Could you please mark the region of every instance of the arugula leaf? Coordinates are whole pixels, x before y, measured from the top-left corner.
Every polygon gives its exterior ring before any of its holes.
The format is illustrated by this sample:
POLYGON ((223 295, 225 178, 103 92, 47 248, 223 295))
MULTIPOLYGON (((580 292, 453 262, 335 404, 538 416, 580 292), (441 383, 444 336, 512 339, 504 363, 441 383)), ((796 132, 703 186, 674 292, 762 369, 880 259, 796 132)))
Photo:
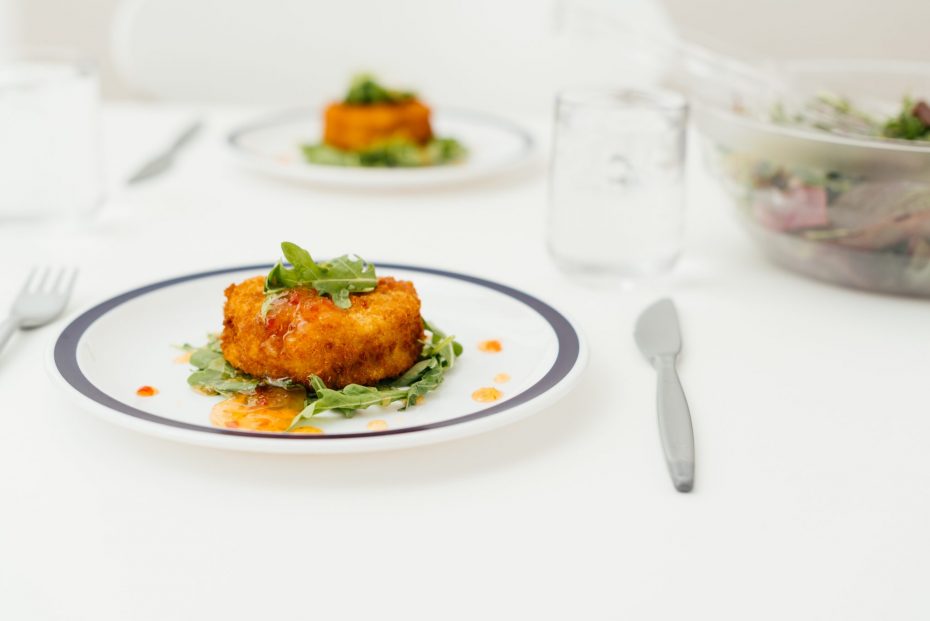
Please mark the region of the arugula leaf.
POLYGON ((391 387, 406 387, 412 385, 423 377, 431 369, 440 365, 435 358, 430 357, 426 359, 421 360, 415 364, 402 375, 387 383, 386 386, 391 387))
POLYGON ((310 379, 314 397, 309 399, 303 411, 297 416, 290 428, 300 427, 309 418, 323 411, 330 410, 339 413, 348 418, 353 417, 356 410, 363 409, 376 405, 387 405, 392 402, 405 397, 407 391, 403 389, 387 389, 351 384, 339 390, 327 388, 320 378, 314 375, 310 379))
POLYGON ((454 365, 455 359, 462 354, 463 348, 452 336, 447 336, 439 329, 426 320, 424 320, 424 327, 431 335, 424 347, 421 357, 436 357, 443 367, 450 368, 454 365))
POLYGON ((420 379, 410 385, 407 389, 407 393, 404 398, 404 405, 400 408, 403 410, 420 403, 427 393, 437 389, 444 379, 444 374, 447 368, 441 364, 429 367, 420 379))
MULTIPOLYGON (((329 295, 337 307, 344 309, 351 307, 350 293, 370 292, 378 285, 374 266, 358 257, 344 255, 329 262, 316 263, 309 252, 293 243, 283 242, 281 246, 283 255, 293 267, 288 268, 280 261, 275 265, 266 277, 264 288, 265 296, 272 296, 290 288, 301 287, 313 288, 321 295, 329 295)), ((261 309, 264 317, 273 301, 267 298, 261 309)))
POLYGON ((252 393, 263 382, 238 370, 227 362, 222 353, 219 339, 216 334, 209 334, 206 346, 191 349, 190 364, 196 368, 188 378, 188 384, 206 394, 214 394, 229 395, 239 393, 252 393))
POLYGON ((338 390, 327 388, 321 379, 315 375, 310 378, 313 395, 308 394, 306 406, 294 419, 288 430, 310 425, 312 417, 321 412, 330 410, 351 418, 357 410, 377 405, 385 406, 401 401, 401 411, 418 404, 428 393, 437 389, 443 381, 445 372, 453 367, 456 359, 464 349, 451 336, 447 336, 424 319, 424 327, 429 333, 421 353, 421 359, 402 375, 377 387, 369 387, 353 384, 338 390))
POLYGON ((392 104, 400 103, 414 99, 414 92, 389 89, 381 85, 372 74, 362 73, 354 77, 344 100, 344 104, 355 105, 392 104))
POLYGON ((374 266, 357 257, 344 255, 322 265, 322 269, 320 274, 312 280, 312 287, 320 293, 330 295, 336 305, 341 308, 348 308, 352 305, 349 296, 349 292, 365 292, 373 290, 377 285, 377 279, 374 266))

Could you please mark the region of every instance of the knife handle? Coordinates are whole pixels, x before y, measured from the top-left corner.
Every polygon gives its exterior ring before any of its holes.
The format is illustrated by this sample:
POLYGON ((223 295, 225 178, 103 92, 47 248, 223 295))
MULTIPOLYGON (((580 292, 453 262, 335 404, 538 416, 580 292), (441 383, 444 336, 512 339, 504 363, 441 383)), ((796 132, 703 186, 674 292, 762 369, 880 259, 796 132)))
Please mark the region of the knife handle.
POLYGON ((676 369, 674 356, 661 356, 656 358, 654 363, 658 378, 657 404, 659 431, 669 471, 675 488, 680 492, 689 492, 693 488, 695 463, 693 429, 689 409, 676 369))

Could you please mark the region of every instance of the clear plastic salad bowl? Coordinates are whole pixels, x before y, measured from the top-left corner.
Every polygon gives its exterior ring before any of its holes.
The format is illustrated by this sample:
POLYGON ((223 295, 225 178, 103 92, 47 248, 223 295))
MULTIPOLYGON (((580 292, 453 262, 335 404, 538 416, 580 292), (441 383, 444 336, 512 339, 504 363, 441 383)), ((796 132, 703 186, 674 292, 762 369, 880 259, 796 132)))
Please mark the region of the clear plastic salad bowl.
MULTIPOLYGON (((768 100, 768 110, 738 110, 732 105, 695 104, 694 122, 703 138, 705 159, 736 205, 740 220, 761 249, 776 262, 788 268, 822 280, 872 291, 930 297, 930 141, 908 141, 866 137, 798 124, 780 124, 769 119, 774 101, 768 100)), ((893 118, 901 109, 904 96, 930 101, 930 63, 807 61, 785 66, 782 80, 793 102, 828 92, 845 98, 875 118, 893 118)))

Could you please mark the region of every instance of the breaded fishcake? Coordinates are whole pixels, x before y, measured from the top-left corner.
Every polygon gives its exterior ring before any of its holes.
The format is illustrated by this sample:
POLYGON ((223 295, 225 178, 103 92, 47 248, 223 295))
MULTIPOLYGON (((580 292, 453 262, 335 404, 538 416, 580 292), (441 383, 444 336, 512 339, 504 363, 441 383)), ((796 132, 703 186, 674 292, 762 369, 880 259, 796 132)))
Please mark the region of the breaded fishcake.
POLYGON ((360 105, 340 103, 331 104, 326 109, 324 115, 324 143, 330 146, 349 151, 361 151, 394 139, 405 139, 421 145, 429 141, 432 137, 429 108, 417 100, 410 100, 405 102, 360 105))
POLYGON ((228 287, 225 292, 224 325, 221 339, 224 356, 235 367, 256 377, 287 378, 308 385, 310 374, 318 375, 329 388, 341 388, 349 384, 373 385, 382 380, 400 375, 416 362, 422 347, 423 328, 420 312, 420 302, 412 282, 379 277, 377 287, 369 293, 351 294, 351 308, 341 310, 330 299, 309 288, 292 288, 272 304, 265 318, 260 315, 264 300, 264 277, 254 277, 228 287))

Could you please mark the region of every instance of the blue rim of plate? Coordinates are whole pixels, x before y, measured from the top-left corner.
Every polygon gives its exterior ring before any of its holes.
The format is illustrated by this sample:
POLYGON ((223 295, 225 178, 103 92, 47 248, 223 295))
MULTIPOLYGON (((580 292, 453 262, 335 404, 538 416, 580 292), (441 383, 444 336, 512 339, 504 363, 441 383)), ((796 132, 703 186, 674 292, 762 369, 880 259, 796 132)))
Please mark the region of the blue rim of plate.
POLYGON ((557 336, 558 351, 555 361, 540 380, 522 392, 497 405, 442 421, 398 429, 370 432, 317 435, 237 431, 179 421, 148 413, 116 399, 97 388, 83 373, 77 359, 78 345, 82 337, 93 323, 113 309, 133 299, 157 290, 193 280, 246 271, 269 270, 271 264, 260 264, 195 273, 158 282, 132 290, 109 299, 84 312, 67 325, 56 340, 53 351, 54 366, 63 379, 76 391, 93 402, 125 415, 149 422, 191 431, 229 436, 316 442, 353 438, 364 438, 416 433, 465 423, 504 412, 535 399, 560 383, 578 363, 581 349, 580 337, 571 322, 555 309, 537 298, 511 287, 481 278, 438 269, 398 264, 376 263, 379 268, 425 273, 472 283, 498 292, 522 302, 543 317, 557 336))
MULTIPOLYGON (((255 151, 243 143, 243 138, 248 134, 270 128, 280 124, 305 119, 314 119, 319 117, 322 109, 318 107, 307 106, 298 108, 293 108, 260 117, 233 130, 227 136, 228 146, 254 157, 264 157, 264 154, 255 151)), ((520 153, 513 160, 518 161, 532 152, 535 146, 535 141, 531 134, 520 126, 507 119, 481 112, 442 108, 438 113, 439 117, 448 117, 478 122, 510 133, 519 138, 521 145, 520 153)), ((302 161, 306 166, 336 170, 357 170, 390 172, 407 171, 420 171, 426 169, 442 169, 443 166, 409 167, 365 167, 361 168, 313 164, 308 162, 302 161)))

